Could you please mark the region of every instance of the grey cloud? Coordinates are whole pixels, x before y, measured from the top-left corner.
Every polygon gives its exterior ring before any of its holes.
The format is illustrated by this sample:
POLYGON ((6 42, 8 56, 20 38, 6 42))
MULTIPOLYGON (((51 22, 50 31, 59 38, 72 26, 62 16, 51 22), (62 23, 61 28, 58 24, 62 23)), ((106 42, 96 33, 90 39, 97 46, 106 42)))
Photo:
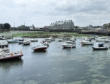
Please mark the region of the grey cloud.
POLYGON ((57 20, 67 19, 72 19, 76 24, 81 25, 88 25, 90 24, 99 25, 108 21, 110 21, 109 16, 110 18, 109 12, 110 14, 110 8, 109 6, 110 0, 60 0, 62 1, 56 0, 23 0, 9 0, 3 1, 5 0, 0 0, 0 22, 5 22, 7 21, 12 23, 13 24, 15 20, 15 24, 18 25, 24 24, 25 21, 28 25, 35 24, 43 26, 43 25, 47 24, 48 25, 52 20, 52 22, 57 20), (97 18, 97 19, 94 18, 98 17, 97 18), (84 19, 85 21, 85 22, 83 21, 84 19))
POLYGON ((82 2, 82 3, 79 3, 77 5, 71 4, 69 6, 65 7, 65 5, 61 7, 57 7, 55 8, 56 12, 62 12, 64 14, 71 14, 80 12, 87 13, 98 13, 96 12, 100 13, 104 12, 108 12, 109 8, 110 9, 109 5, 110 1, 108 0, 90 0, 86 1, 83 3, 83 1, 84 0, 80 0, 80 2, 82 2))

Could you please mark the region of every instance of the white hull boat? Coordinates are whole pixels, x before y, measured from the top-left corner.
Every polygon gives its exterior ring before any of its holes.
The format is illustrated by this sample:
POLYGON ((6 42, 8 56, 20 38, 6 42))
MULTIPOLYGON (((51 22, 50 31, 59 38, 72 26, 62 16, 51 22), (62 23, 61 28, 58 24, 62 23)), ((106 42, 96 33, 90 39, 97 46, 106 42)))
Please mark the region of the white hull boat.
POLYGON ((93 47, 92 46, 93 50, 108 50, 108 47, 103 43, 95 43, 93 47))
POLYGON ((76 48, 76 43, 71 41, 68 41, 63 44, 62 45, 63 48, 76 48))
POLYGON ((23 45, 30 45, 30 41, 26 40, 24 40, 23 43, 23 45))
POLYGON ((81 40, 81 45, 93 45, 93 42, 87 40, 83 40, 82 42, 81 40))

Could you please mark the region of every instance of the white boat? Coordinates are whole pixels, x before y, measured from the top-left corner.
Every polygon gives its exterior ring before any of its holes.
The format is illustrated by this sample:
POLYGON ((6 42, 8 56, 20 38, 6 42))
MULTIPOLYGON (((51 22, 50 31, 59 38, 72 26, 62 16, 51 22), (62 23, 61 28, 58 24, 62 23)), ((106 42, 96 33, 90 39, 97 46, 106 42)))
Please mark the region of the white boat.
POLYGON ((76 41, 76 37, 75 39, 74 37, 69 40, 70 41, 75 42, 76 41))
POLYGON ((22 38, 15 38, 7 40, 9 44, 10 43, 20 43, 22 41, 23 43, 24 39, 22 38))
POLYGON ((94 43, 93 48, 92 46, 93 50, 108 50, 108 46, 101 42, 97 43, 94 43))
POLYGON ((96 40, 96 42, 110 42, 110 40, 106 37, 97 37, 96 40))
POLYGON ((58 39, 58 42, 63 42, 65 40, 61 39, 58 39))
POLYGON ((30 39, 31 42, 38 42, 38 40, 36 39, 30 39))
POLYGON ((23 41, 18 41, 19 44, 23 44, 23 41))
POLYGON ((8 47, 8 43, 7 40, 0 40, 0 48, 8 47))
POLYGON ((68 41, 72 38, 68 37, 64 37, 63 39, 64 41, 68 41))
POLYGON ((24 38, 16 38, 16 39, 19 44, 23 44, 24 38))
POLYGON ((0 61, 6 61, 10 60, 19 59, 23 56, 23 53, 21 52, 16 52, 12 53, 7 49, 9 48, 5 49, 0 49, 0 61), (7 50, 8 50, 8 51, 7 52, 7 50))
POLYGON ((66 48, 76 48, 76 43, 75 43, 71 41, 68 41, 63 44, 62 43, 62 47, 65 49, 66 48))
POLYGON ((18 40, 14 39, 10 39, 9 41, 8 39, 8 43, 18 43, 18 40))
POLYGON ((0 35, 0 40, 6 40, 6 38, 4 36, 0 35))
POLYGON ((23 45, 30 45, 31 41, 30 43, 30 40, 24 40, 23 43, 23 45))
POLYGON ((54 41, 56 40, 52 37, 48 38, 46 38, 45 41, 49 42, 49 43, 53 41, 54 41))
POLYGON ((47 51, 45 50, 49 47, 42 45, 38 45, 32 48, 34 52, 38 52, 47 51))
POLYGON ((81 45, 93 45, 93 42, 92 42, 88 40, 82 40, 81 43, 81 45))
POLYGON ((20 37, 16 37, 18 38, 12 38, 18 41, 24 41, 24 38, 20 37))

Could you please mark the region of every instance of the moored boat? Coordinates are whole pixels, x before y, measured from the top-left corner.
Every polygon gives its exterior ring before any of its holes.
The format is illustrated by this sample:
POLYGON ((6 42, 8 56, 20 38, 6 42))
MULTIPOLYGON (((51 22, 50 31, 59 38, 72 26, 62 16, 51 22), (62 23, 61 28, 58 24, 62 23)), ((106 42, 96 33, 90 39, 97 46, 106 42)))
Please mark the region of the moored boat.
POLYGON ((74 37, 69 40, 70 41, 75 42, 76 40, 76 38, 74 37))
POLYGON ((63 39, 58 39, 58 42, 63 42, 63 39))
POLYGON ((54 39, 56 38, 51 37, 50 38, 46 38, 45 41, 49 42, 49 43, 56 40, 54 39))
POLYGON ((5 61, 17 59, 22 59, 20 58, 24 55, 23 54, 22 52, 16 52, 12 53, 4 51, 5 50, 0 50, 0 61, 5 61))
POLYGON ((66 48, 76 48, 76 43, 71 41, 68 41, 63 44, 62 43, 62 47, 65 49, 66 48))
POLYGON ((23 41, 18 41, 19 44, 23 44, 23 41))
POLYGON ((84 45, 82 46, 87 45, 93 45, 93 42, 88 40, 83 40, 82 42, 81 40, 81 45, 84 45))
POLYGON ((34 42, 38 42, 38 40, 36 39, 32 39, 29 41, 34 42))
POLYGON ((32 48, 34 52, 38 52, 47 51, 45 50, 49 47, 42 45, 38 45, 32 48))
POLYGON ((110 42, 110 40, 106 37, 97 37, 96 40, 96 42, 110 42))
POLYGON ((8 47, 8 43, 7 40, 0 40, 0 48, 8 47))
POLYGON ((24 40, 23 43, 23 45, 30 45, 31 42, 28 40, 24 40))
POLYGON ((6 40, 5 36, 0 35, 0 40, 6 40))
POLYGON ((92 48, 94 49, 92 50, 108 50, 108 47, 103 43, 95 43, 92 48))
POLYGON ((11 39, 7 41, 9 42, 7 43, 17 43, 19 41, 15 39, 11 39))

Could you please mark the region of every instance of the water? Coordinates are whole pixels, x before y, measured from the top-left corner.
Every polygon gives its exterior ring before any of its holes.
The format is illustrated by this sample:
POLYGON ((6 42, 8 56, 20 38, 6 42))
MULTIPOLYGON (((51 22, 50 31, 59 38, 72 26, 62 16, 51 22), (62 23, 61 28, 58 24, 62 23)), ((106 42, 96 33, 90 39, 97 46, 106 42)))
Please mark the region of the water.
POLYGON ((92 46, 83 46, 85 47, 80 46, 79 40, 77 40, 77 48, 69 49, 66 50, 62 49, 61 43, 56 41, 51 43, 50 42, 50 46, 47 51, 48 52, 42 53, 33 53, 32 48, 32 46, 36 45, 38 43, 31 43, 31 45, 30 46, 26 46, 15 44, 10 44, 9 47, 11 51, 13 51, 22 50, 24 55, 22 58, 22 60, 18 60, 4 63, 0 63, 0 84, 109 84, 110 82, 110 50, 106 51, 93 51, 91 47, 92 46))

